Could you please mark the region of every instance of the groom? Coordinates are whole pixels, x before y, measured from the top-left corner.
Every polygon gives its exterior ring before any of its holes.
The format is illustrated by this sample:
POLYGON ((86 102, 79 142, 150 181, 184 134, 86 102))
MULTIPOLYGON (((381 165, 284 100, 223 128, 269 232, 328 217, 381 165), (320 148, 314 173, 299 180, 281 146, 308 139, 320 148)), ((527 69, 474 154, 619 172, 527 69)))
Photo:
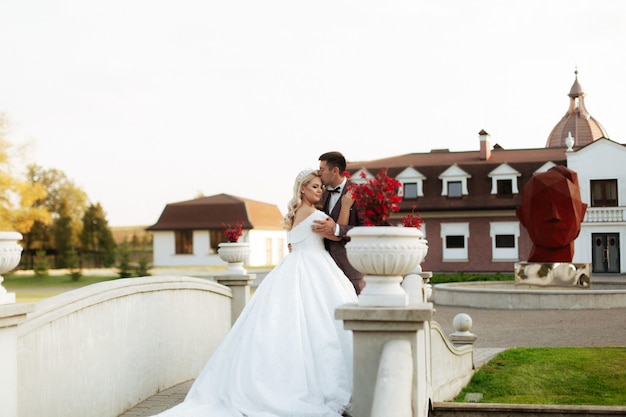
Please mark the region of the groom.
POLYGON ((345 235, 351 228, 362 224, 357 215, 357 211, 353 207, 350 211, 349 221, 347 225, 341 225, 336 223, 341 210, 341 198, 347 191, 347 187, 351 184, 343 174, 346 168, 346 158, 339 152, 327 152, 320 156, 319 174, 325 187, 322 197, 323 211, 330 216, 326 221, 316 220, 313 228, 314 232, 327 236, 337 236, 343 238, 339 241, 324 239, 326 249, 339 267, 349 279, 353 285, 358 295, 365 285, 363 275, 348 262, 345 246, 350 239, 345 235))

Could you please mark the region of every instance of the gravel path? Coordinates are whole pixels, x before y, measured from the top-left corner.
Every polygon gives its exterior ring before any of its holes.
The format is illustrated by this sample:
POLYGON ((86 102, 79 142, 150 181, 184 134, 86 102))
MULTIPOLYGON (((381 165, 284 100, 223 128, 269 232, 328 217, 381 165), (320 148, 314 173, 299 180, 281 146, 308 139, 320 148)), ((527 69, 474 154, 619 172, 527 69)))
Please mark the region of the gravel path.
POLYGON ((453 319, 458 313, 466 313, 472 318, 473 326, 471 332, 477 336, 474 348, 546 347, 567 346, 626 346, 626 308, 599 310, 501 310, 448 306, 439 306, 435 305, 434 319, 442 327, 447 335, 454 332, 453 319))

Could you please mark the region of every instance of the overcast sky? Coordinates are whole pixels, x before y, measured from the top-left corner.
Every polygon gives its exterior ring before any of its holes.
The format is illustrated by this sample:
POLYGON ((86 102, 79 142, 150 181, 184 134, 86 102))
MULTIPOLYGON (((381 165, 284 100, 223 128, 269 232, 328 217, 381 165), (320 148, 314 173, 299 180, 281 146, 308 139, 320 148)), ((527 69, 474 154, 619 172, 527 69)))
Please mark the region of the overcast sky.
POLYGON ((90 201, 102 203, 111 226, 155 224, 166 203, 225 193, 275 204, 284 213, 297 171, 318 165, 318 155, 328 150, 341 150, 351 162, 442 148, 454 151, 478 150, 478 132, 483 128, 504 148, 542 148, 551 130, 568 109, 568 95, 577 67, 588 110, 617 142, 626 143, 626 82, 626 0, 528 0, 522 1, 412 0, 317 0, 218 0, 1 0, 0 5, 0 109, 15 125, 8 139, 15 144, 31 144, 30 160, 47 168, 60 169, 88 194, 90 201))

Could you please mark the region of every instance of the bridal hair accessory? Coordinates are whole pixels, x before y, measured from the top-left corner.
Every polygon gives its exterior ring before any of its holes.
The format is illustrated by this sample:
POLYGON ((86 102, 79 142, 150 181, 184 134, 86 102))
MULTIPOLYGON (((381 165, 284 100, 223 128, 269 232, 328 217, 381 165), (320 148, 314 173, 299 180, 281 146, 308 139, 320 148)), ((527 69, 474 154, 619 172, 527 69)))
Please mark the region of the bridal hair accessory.
POLYGON ((302 170, 297 176, 297 182, 301 183, 304 179, 305 178, 311 174, 317 172, 317 169, 309 168, 302 170))

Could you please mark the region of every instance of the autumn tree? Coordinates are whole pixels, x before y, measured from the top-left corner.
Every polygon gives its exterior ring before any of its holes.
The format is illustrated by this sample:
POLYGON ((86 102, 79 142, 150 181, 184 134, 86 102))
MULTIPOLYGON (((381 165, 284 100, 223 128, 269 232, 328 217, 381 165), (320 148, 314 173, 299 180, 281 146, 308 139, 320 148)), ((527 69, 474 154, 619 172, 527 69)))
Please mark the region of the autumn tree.
POLYGON ((0 230, 16 230, 24 235, 30 232, 35 223, 49 224, 51 220, 50 214, 45 207, 35 207, 35 202, 46 197, 46 189, 39 184, 34 184, 20 176, 14 165, 15 158, 14 149, 7 139, 9 128, 8 120, 4 114, 0 112, 0 230))
POLYGON ((31 184, 39 186, 46 190, 45 196, 33 202, 33 208, 47 210, 52 218, 50 223, 35 221, 29 233, 24 236, 25 251, 30 258, 38 251, 44 251, 56 254, 59 265, 54 265, 61 268, 65 263, 64 259, 70 249, 79 247, 80 239, 79 239, 82 229, 82 219, 87 203, 87 194, 77 186, 61 171, 57 169, 47 169, 32 163, 27 168, 27 179, 31 184))

